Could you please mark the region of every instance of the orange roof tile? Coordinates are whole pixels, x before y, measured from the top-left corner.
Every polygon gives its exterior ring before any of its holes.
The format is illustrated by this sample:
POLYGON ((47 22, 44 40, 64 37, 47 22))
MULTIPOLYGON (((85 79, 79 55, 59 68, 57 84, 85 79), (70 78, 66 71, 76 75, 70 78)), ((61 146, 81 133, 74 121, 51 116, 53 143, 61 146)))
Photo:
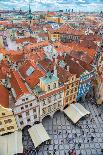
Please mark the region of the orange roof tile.
POLYGON ((42 72, 41 71, 37 69, 33 72, 35 73, 33 73, 29 76, 25 78, 27 79, 25 79, 28 84, 32 89, 41 81, 38 79, 42 77, 46 74, 42 72))
POLYGON ((36 39, 32 37, 27 37, 29 38, 20 38, 16 39, 17 44, 18 43, 22 43, 27 41, 32 43, 36 42, 36 39))
POLYGON ((44 42, 35 43, 27 45, 25 48, 28 50, 34 49, 46 46, 48 46, 49 42, 47 41, 42 41, 44 42))
POLYGON ((29 94, 30 93, 25 84, 21 78, 18 72, 14 70, 11 70, 11 77, 10 81, 11 85, 15 92, 16 93, 16 97, 17 99, 21 96, 25 94, 29 94))
POLYGON ((1 83, 0 85, 0 105, 6 108, 9 108, 9 92, 1 83))
POLYGON ((36 67, 38 66, 36 66, 29 61, 26 61, 19 69, 21 74, 23 77, 23 79, 24 77, 27 83, 28 83, 31 88, 35 88, 33 87, 39 83, 39 78, 45 75, 45 73, 41 71, 39 71, 41 70, 36 67), (34 69, 34 72, 30 75, 28 76, 26 73, 26 72, 29 68, 31 65, 34 69))

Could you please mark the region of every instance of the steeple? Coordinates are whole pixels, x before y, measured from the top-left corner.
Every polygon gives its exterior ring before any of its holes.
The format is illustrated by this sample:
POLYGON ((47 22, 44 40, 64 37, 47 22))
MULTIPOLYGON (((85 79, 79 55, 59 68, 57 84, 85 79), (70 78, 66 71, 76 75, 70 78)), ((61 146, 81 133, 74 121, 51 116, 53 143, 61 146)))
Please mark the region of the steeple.
POLYGON ((30 2, 29 5, 29 14, 31 14, 30 2))

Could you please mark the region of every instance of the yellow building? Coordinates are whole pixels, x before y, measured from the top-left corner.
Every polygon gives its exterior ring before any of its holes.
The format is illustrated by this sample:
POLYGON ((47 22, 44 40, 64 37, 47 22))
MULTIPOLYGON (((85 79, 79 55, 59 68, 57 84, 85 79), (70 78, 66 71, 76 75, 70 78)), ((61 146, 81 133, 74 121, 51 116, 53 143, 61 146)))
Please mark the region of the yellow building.
POLYGON ((50 16, 46 15, 45 18, 45 20, 49 22, 50 21, 51 22, 60 23, 61 21, 61 17, 50 16))
POLYGON ((77 94, 78 90, 79 82, 79 78, 76 77, 76 75, 71 75, 69 79, 68 77, 68 81, 65 83, 66 89, 65 88, 65 93, 64 97, 65 95, 64 102, 64 108, 66 105, 70 105, 72 103, 76 103, 77 94))
POLYGON ((58 41, 60 40, 60 36, 59 32, 58 32, 55 30, 50 30, 48 31, 49 39, 50 40, 55 41, 59 40, 58 41))
POLYGON ((9 108, 9 93, 7 89, 6 91, 6 89, 1 83, 0 86, 0 135, 7 133, 16 131, 17 129, 17 127, 15 119, 13 114, 12 109, 9 108))

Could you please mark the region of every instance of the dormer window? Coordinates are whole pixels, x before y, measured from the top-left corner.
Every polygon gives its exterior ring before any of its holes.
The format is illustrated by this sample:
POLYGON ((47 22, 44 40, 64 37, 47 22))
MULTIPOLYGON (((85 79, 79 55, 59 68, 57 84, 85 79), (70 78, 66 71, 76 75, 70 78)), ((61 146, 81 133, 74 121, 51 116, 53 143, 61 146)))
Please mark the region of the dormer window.
POLYGON ((50 85, 48 85, 48 90, 50 90, 50 85))

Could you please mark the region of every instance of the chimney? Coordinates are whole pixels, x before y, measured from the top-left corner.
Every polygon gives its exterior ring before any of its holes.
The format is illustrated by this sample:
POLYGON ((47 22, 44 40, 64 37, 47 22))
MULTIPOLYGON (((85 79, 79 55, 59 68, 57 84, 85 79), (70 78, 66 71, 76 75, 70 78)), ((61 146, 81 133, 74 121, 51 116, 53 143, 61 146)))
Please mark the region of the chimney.
POLYGON ((57 69, 55 64, 54 67, 54 74, 57 78, 57 69))
POLYGON ((67 66, 67 71, 69 71, 70 67, 71 66, 67 66))

